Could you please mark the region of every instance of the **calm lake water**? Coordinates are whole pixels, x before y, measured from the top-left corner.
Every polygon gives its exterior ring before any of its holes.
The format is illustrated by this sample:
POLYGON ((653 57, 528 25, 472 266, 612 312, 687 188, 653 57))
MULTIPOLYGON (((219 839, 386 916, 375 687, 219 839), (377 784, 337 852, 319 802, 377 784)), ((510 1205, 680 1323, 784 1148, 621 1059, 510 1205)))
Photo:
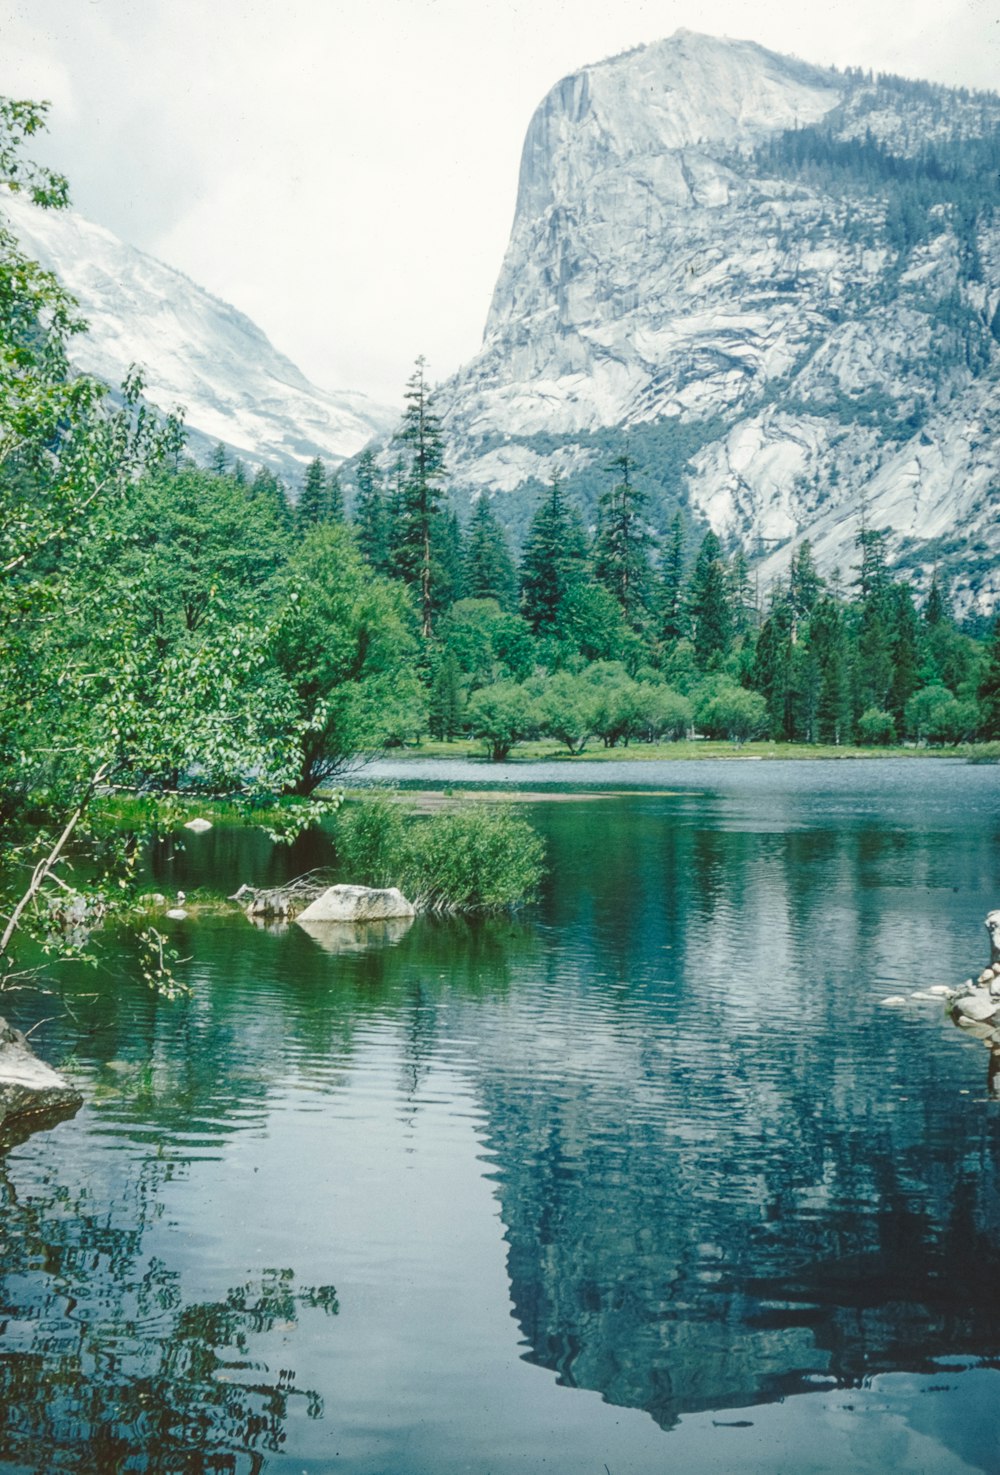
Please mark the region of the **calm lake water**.
MULTIPOLYGON (((955 763, 889 762, 382 766, 379 776, 418 783, 509 780, 536 793, 559 783, 628 791, 525 806, 548 843, 549 874, 539 906, 516 919, 473 925, 424 919, 376 944, 255 929, 238 914, 168 924, 195 991, 189 1001, 156 1001, 136 978, 135 947, 124 934, 104 938, 99 969, 60 974, 52 995, 11 995, 3 1004, 48 1060, 64 1061, 88 1099, 78 1116, 0 1156, 0 1468, 5 1472, 197 1472, 625 1475, 908 1471, 944 1475, 1000 1471, 1000 1103, 992 1095, 989 1052, 949 1023, 935 1002, 884 1008, 884 997, 963 979, 987 960, 983 915, 1000 902, 1000 771, 955 763)), ((278 852, 259 834, 218 829, 161 847, 151 862, 162 889, 278 879, 321 860, 315 839, 278 852)))

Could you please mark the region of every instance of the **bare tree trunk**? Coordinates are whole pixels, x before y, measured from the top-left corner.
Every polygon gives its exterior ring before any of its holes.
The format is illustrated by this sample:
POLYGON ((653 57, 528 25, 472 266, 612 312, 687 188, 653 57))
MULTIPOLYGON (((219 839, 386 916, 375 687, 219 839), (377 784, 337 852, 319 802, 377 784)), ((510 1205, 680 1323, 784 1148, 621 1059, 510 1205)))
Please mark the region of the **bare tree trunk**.
POLYGON ((29 885, 12 912, 0 941, 0 963, 6 955, 8 947, 23 914, 53 871, 74 831, 87 808, 97 787, 106 776, 110 764, 101 765, 89 782, 83 796, 49 853, 36 864, 29 885))

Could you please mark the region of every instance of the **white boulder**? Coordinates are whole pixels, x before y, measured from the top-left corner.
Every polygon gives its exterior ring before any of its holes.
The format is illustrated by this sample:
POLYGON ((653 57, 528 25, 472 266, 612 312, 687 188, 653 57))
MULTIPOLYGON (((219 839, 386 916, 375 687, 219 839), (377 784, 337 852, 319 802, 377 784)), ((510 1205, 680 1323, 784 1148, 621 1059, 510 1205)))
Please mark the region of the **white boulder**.
POLYGON ((67 1080, 35 1055, 28 1044, 25 1036, 0 1017, 0 1128, 5 1129, 11 1119, 73 1112, 82 1104, 83 1097, 67 1080))

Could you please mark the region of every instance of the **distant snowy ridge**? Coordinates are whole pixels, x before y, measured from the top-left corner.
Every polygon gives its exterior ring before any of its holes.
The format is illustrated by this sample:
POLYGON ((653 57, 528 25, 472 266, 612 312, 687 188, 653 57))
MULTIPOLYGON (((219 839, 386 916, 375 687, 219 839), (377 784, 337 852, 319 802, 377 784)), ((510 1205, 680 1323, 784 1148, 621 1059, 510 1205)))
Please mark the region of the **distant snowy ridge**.
POLYGON ((333 465, 356 452, 373 436, 386 431, 397 413, 355 392, 325 392, 309 382, 248 317, 195 284, 182 273, 125 244, 110 231, 70 211, 40 210, 19 196, 0 196, 0 210, 9 218, 26 252, 55 274, 77 300, 90 331, 71 340, 71 355, 75 366, 117 387, 132 363, 141 367, 147 400, 165 413, 182 405, 190 440, 196 450, 222 442, 234 453, 296 481, 307 462, 318 454, 333 465))
POLYGON ((924 585, 938 566, 964 608, 990 609, 1000 597, 1000 191, 995 190, 1000 98, 822 69, 744 43, 679 32, 669 39, 588 67, 556 84, 534 114, 524 144, 516 214, 479 354, 440 390, 453 475, 466 492, 512 491, 557 472, 570 478, 595 460, 586 439, 603 426, 634 433, 664 418, 711 427, 687 474, 686 501, 695 518, 758 555, 765 580, 787 566, 790 542, 810 536, 825 570, 850 571, 862 508, 870 526, 887 529, 889 559, 924 585), (955 186, 920 175, 927 147, 940 177, 967 176, 978 214, 955 186))

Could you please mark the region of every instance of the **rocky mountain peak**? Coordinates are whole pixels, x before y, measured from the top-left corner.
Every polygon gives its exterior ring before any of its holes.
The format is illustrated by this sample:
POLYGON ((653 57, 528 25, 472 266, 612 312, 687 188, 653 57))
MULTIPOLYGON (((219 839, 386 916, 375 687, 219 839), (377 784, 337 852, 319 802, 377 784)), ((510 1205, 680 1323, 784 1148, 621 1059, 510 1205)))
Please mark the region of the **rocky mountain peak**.
POLYGON ((862 502, 871 526, 887 530, 890 556, 920 583, 935 565, 950 579, 960 607, 988 608, 999 595, 997 519, 1000 332, 1000 98, 897 78, 823 70, 759 46, 684 32, 585 68, 557 83, 538 107, 525 139, 516 214, 479 353, 441 392, 455 478, 471 493, 504 492, 515 528, 541 485, 556 471, 574 487, 589 512, 614 435, 628 435, 648 475, 661 522, 680 504, 695 523, 758 555, 766 579, 783 569, 791 543, 809 535, 824 567, 850 569, 862 502))

